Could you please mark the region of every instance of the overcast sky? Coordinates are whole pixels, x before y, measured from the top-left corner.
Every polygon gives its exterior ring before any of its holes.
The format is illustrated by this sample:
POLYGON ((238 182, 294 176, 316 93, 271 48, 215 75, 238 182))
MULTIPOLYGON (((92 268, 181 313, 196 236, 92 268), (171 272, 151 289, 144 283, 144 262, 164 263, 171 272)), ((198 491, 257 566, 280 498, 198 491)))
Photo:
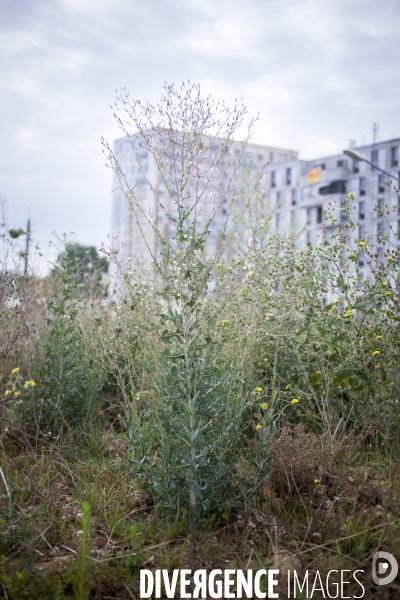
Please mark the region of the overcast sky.
POLYGON ((10 227, 24 226, 29 213, 33 219, 35 241, 46 247, 54 229, 58 234, 73 232, 80 243, 97 245, 106 240, 111 227, 111 171, 105 167, 99 138, 103 135, 111 142, 120 135, 110 107, 116 97, 115 89, 126 85, 132 97, 155 102, 160 98, 163 82, 180 84, 183 80, 201 83, 204 93, 231 103, 236 96, 243 97, 250 114, 262 113, 254 131, 253 142, 297 149, 303 159, 341 151, 351 138, 370 140, 373 122, 379 122, 381 139, 400 135, 399 87, 400 83, 399 0, 170 0, 0 0, 0 193, 8 202, 10 227))

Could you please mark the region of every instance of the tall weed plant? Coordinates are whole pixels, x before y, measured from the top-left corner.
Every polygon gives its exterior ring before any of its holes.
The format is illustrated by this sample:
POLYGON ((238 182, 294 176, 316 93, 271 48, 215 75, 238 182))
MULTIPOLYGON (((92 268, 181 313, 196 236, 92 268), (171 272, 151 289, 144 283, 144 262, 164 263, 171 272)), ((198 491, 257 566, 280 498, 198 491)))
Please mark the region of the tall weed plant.
MULTIPOLYGON (((235 331, 229 327, 230 298, 214 286, 217 264, 225 250, 223 239, 229 237, 228 217, 219 221, 221 240, 212 256, 205 256, 211 225, 219 219, 224 198, 233 194, 232 177, 219 187, 215 186, 215 172, 226 169, 225 158, 231 148, 235 131, 242 124, 245 113, 244 106, 236 106, 233 111, 200 96, 199 86, 184 86, 179 90, 168 86, 158 108, 135 101, 130 103, 127 93, 119 98, 121 111, 125 111, 126 121, 118 120, 139 163, 142 148, 149 153, 167 190, 168 205, 159 198, 155 190, 155 203, 168 224, 170 238, 164 236, 165 222, 160 226, 154 215, 145 213, 136 190, 131 189, 110 147, 104 142, 110 163, 126 196, 146 243, 150 240, 146 231, 156 236, 159 250, 156 254, 148 243, 148 250, 152 260, 148 269, 132 273, 118 256, 118 250, 110 251, 109 256, 123 272, 125 288, 125 310, 130 310, 141 348, 137 358, 147 376, 146 387, 137 393, 133 389, 125 423, 130 439, 132 475, 171 514, 188 514, 193 527, 201 519, 227 507, 243 502, 243 490, 248 500, 266 473, 267 455, 256 439, 245 456, 239 450, 241 436, 256 398, 251 393, 255 384, 245 375, 246 347, 242 344, 243 353, 233 352, 235 331), (241 477, 237 462, 246 459, 253 474, 251 481, 241 477), (141 321, 130 305, 135 293, 139 294, 142 311, 141 321), (136 126, 137 133, 133 137, 126 128, 136 126), (142 318, 144 311, 151 306, 149 319, 142 318)), ((248 135, 240 151, 243 156, 248 135)))
POLYGON ((97 362, 94 361, 82 330, 81 316, 84 299, 81 294, 74 276, 73 266, 66 253, 62 253, 57 267, 51 276, 50 291, 46 304, 47 320, 47 327, 38 340, 31 368, 31 374, 36 384, 34 399, 34 417, 38 425, 44 428, 45 433, 49 430, 56 433, 71 426, 84 426, 94 409, 95 401, 102 384, 102 372, 97 362))

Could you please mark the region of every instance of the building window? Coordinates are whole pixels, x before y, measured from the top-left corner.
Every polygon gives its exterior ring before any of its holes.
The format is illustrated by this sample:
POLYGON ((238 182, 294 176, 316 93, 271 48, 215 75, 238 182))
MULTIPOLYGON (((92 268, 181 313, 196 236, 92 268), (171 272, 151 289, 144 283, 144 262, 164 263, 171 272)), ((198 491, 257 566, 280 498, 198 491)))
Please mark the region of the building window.
POLYGON ((353 160, 353 161, 352 165, 353 163, 352 169, 353 173, 358 173, 359 171, 359 161, 353 160))
POLYGON ((309 207, 307 210, 307 225, 311 225, 311 210, 309 207))
POLYGON ((296 222, 296 212, 297 211, 293 210, 291 212, 291 226, 294 227, 296 222))
POLYGON ((364 177, 360 177, 359 182, 359 192, 360 196, 366 195, 366 178, 364 177))
POLYGON ((291 202, 293 206, 297 204, 297 191, 296 189, 292 189, 291 196, 291 202))
POLYGON ((379 198, 377 201, 377 212, 378 216, 383 216, 384 212, 384 202, 383 198, 379 198))
POLYGON ((346 182, 342 180, 337 180, 339 181, 335 181, 331 182, 328 186, 321 187, 318 192, 322 195, 326 195, 340 193, 346 193, 346 182))
MULTIPOLYGON (((377 149, 373 149, 371 152, 371 162, 374 164, 372 165, 377 165, 378 163, 378 151, 377 149)), ((370 167, 373 168, 373 166, 370 167)))
POLYGON ((361 220, 365 219, 365 201, 360 201, 359 204, 359 219, 361 220))
POLYGON ((395 147, 391 147, 391 166, 398 166, 399 162, 399 147, 397 146, 393 146, 395 147))
POLYGON ((322 206, 317 206, 317 224, 321 224, 323 220, 323 211, 322 206))
POLYGON ((276 187, 276 173, 277 172, 273 171, 271 173, 271 187, 276 187))
POLYGON ((344 163, 344 160, 343 159, 339 159, 337 162, 337 167, 342 167, 344 163))
POLYGON ((358 236, 360 240, 363 239, 363 238, 365 234, 365 230, 364 225, 360 224, 358 228, 358 236))
POLYGON ((379 235, 383 235, 384 231, 384 223, 383 221, 379 221, 377 224, 377 234, 379 235))
POLYGON ((310 245, 312 244, 312 239, 311 232, 309 231, 307 231, 307 244, 310 245))
POLYGON ((281 216, 280 212, 277 212, 276 215, 276 227, 278 230, 280 222, 281 218, 281 216))
POLYGON ((384 179, 385 175, 383 174, 379 174, 378 177, 378 193, 384 193, 386 185, 385 187, 384 179))
POLYGON ((291 168, 287 168, 286 171, 286 185, 291 185, 291 168))
POLYGON ((278 191, 276 193, 276 204, 278 204, 280 202, 281 198, 281 193, 282 192, 278 191))
POLYGON ((274 153, 273 151, 269 151, 269 161, 272 162, 273 162, 274 158, 274 153))

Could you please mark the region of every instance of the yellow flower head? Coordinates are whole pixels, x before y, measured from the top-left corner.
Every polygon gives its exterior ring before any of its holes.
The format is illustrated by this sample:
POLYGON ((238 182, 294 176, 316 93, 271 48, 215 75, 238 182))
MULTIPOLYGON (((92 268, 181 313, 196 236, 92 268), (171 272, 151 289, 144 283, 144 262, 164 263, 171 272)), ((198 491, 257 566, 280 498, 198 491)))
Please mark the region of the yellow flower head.
POLYGON ((261 393, 263 390, 263 388, 261 387, 256 387, 256 391, 259 393, 261 393))
POLYGON ((268 358, 264 358, 264 360, 263 358, 264 362, 268 362, 268 358))
POLYGON ((385 294, 385 296, 392 295, 392 292, 388 292, 390 291, 386 292, 385 292, 384 296, 385 294))
POLYGON ((319 483, 319 479, 317 478, 315 478, 314 481, 315 484, 318 484, 319 483))
POLYGON ((11 394, 12 392, 11 390, 7 389, 5 391, 5 395, 7 396, 11 394))
POLYGON ((265 402, 264 401, 261 405, 261 408, 265 410, 269 409, 268 408, 268 404, 265 402))
POLYGON ((384 281, 382 285, 385 286, 387 286, 387 281, 384 281))
POLYGON ((291 402, 293 404, 295 404, 299 402, 299 399, 295 398, 293 398, 291 402))
POLYGON ((262 425, 258 424, 256 426, 257 431, 258 430, 262 429, 262 425))
POLYGON ((285 389, 288 390, 291 386, 291 384, 288 384, 285 389))
POLYGON ((352 191, 351 193, 348 194, 348 196, 350 199, 354 199, 355 195, 352 191))
POLYGON ((321 371, 318 370, 317 372, 316 370, 316 374, 321 374, 321 371))
POLYGON ((376 339, 382 339, 383 336, 382 335, 378 335, 377 334, 376 339))
POLYGON ((15 391, 14 393, 14 397, 18 397, 22 394, 18 391, 15 391))
POLYGON ((359 244, 360 246, 364 246, 365 244, 365 242, 364 241, 360 241, 359 244))
POLYGON ((238 265, 242 262, 241 261, 240 259, 238 260, 237 260, 235 264, 238 265))
POLYGON ((24 388, 33 387, 36 385, 35 381, 31 380, 27 380, 24 384, 24 388))
POLYGON ((19 372, 21 370, 19 369, 21 368, 18 367, 14 368, 11 372, 11 374, 15 374, 19 372))
POLYGON ((373 352, 373 355, 379 355, 380 353, 380 351, 377 351, 377 350, 373 352))

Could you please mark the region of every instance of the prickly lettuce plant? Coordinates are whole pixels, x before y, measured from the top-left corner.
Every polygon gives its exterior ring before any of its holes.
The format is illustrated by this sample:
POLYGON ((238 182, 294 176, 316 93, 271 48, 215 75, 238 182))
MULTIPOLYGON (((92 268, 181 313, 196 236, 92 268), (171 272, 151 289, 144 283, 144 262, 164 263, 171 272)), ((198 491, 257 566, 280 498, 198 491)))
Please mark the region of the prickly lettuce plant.
POLYGON ((47 329, 37 343, 31 371, 35 384, 33 407, 36 424, 46 433, 49 428, 55 434, 63 427, 65 429, 71 426, 83 426, 92 413, 96 396, 102 384, 102 374, 98 364, 94 362, 89 352, 89 347, 85 342, 81 331, 80 316, 80 297, 71 262, 66 253, 62 253, 59 260, 60 264, 52 276, 51 292, 47 304, 47 329))
MULTIPOLYGON (((230 296, 214 284, 216 265, 226 251, 235 223, 230 227, 229 216, 221 219, 223 199, 233 194, 233 177, 240 164, 239 159, 229 178, 216 177, 227 169, 226 157, 230 152, 235 131, 242 123, 245 112, 243 105, 231 110, 201 97, 199 87, 195 85, 177 90, 168 86, 158 108, 130 101, 127 93, 118 99, 127 119, 117 118, 139 163, 143 148, 149 153, 167 193, 161 201, 151 179, 147 184, 155 193, 156 214, 146 214, 137 191, 131 188, 111 149, 104 143, 121 188, 129 201, 139 229, 143 233, 152 262, 146 273, 152 283, 141 289, 141 303, 149 296, 148 306, 154 306, 150 298, 156 294, 158 299, 157 315, 152 314, 148 321, 134 322, 140 340, 153 339, 156 331, 156 343, 150 347, 142 340, 142 352, 138 358, 147 374, 147 390, 134 396, 127 410, 126 426, 130 437, 132 474, 155 498, 157 502, 173 514, 182 511, 190 516, 192 526, 221 507, 243 502, 243 491, 249 498, 265 473, 267 454, 264 449, 261 456, 256 442, 246 455, 255 475, 251 483, 239 481, 237 462, 246 458, 240 455, 239 440, 252 405, 254 382, 243 373, 246 348, 244 343, 242 353, 231 353, 234 328, 229 328, 230 296), (208 252, 212 224, 217 224, 220 231, 213 252, 208 252), (150 243, 150 232, 157 240, 157 252, 150 243), (137 134, 132 136, 126 127, 137 127, 137 134), (144 333, 150 323, 154 334, 144 333), (170 236, 164 235, 166 223, 170 236)), ((125 268, 125 298, 144 275, 138 269, 132 279, 125 268)), ((115 250, 110 256, 119 267, 124 267, 115 250)), ((245 141, 239 157, 244 153, 245 141)))

